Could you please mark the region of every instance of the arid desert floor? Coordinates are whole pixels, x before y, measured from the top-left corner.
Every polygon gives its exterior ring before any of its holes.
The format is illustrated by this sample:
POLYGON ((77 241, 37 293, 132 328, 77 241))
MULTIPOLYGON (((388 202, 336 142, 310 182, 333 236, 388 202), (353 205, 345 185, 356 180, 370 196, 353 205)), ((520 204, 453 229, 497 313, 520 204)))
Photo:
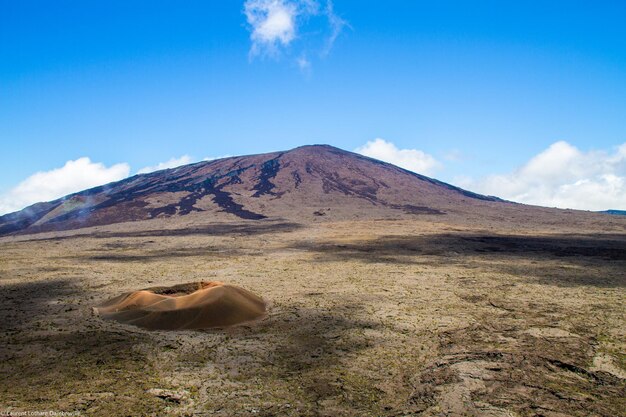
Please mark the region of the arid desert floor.
POLYGON ((78 411, 82 415, 113 416, 165 415, 270 416, 409 416, 619 416, 626 411, 626 230, 568 230, 470 227, 429 220, 410 220, 312 222, 306 225, 279 221, 248 221, 201 225, 184 223, 172 229, 155 228, 155 222, 122 224, 80 231, 0 238, 0 411, 78 411), (237 285, 263 297, 270 307, 264 320, 232 328, 197 331, 152 331, 101 319, 91 308, 105 300, 133 290, 211 279, 237 285))

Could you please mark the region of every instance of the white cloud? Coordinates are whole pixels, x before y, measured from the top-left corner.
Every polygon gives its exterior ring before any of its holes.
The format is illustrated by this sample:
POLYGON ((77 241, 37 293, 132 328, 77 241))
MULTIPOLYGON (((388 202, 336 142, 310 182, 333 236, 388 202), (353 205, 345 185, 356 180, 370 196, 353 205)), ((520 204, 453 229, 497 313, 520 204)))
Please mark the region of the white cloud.
POLYGON ((227 154, 228 155, 224 155, 215 157, 209 156, 202 159, 202 161, 212 161, 214 160, 228 158, 232 156, 227 154))
POLYGON ((332 1, 327 0, 323 9, 318 0, 246 0, 244 4, 244 12, 249 27, 251 40, 250 57, 263 56, 277 57, 284 52, 292 57, 300 69, 308 69, 312 66, 310 61, 303 57, 315 49, 321 58, 329 54, 335 41, 343 29, 349 24, 339 16, 335 14, 332 1), (304 40, 295 49, 292 44, 297 40, 304 40))
POLYGON ((137 171, 138 174, 143 174, 170 168, 174 168, 179 166, 188 164, 193 162, 193 159, 189 155, 184 155, 178 158, 172 158, 167 161, 156 164, 158 165, 144 167, 137 171))
POLYGON ((294 39, 296 27, 296 19, 299 13, 298 3, 284 0, 247 0, 244 5, 244 11, 247 21, 251 28, 251 34, 252 46, 250 52, 252 56, 265 52, 272 54, 276 53, 279 45, 287 46, 294 39))
POLYGON ((107 167, 101 163, 92 162, 89 158, 83 157, 76 160, 70 160, 62 167, 48 171, 35 173, 4 194, 0 195, 0 214, 16 211, 35 203, 45 201, 51 201, 72 193, 126 178, 129 174, 130 168, 128 164, 122 163, 107 167))
POLYGON ((564 141, 560 141, 553 144, 513 172, 502 175, 493 175, 477 180, 469 178, 460 178, 455 182, 460 186, 485 194, 495 195, 502 198, 523 203, 552 207, 592 210, 626 209, 626 142, 612 151, 594 151, 584 152, 564 141))
POLYGON ((377 138, 356 149, 355 152, 360 154, 387 162, 420 174, 429 175, 442 165, 432 156, 420 150, 412 149, 398 149, 394 144, 383 139, 377 138))

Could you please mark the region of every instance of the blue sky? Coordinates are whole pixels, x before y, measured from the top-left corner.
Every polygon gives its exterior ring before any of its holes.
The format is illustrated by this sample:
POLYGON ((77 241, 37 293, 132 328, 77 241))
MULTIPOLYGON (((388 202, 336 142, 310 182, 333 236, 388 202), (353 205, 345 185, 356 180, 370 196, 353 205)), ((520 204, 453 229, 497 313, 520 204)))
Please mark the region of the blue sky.
MULTIPOLYGON (((591 209, 626 208, 626 2, 528 1, 521 2, 403 1, 368 2, 343 0, 151 1, 0 1, 0 212, 14 210, 25 192, 32 198, 51 199, 55 193, 45 193, 50 181, 73 183, 83 169, 92 169, 95 182, 127 174, 174 159, 183 162, 218 156, 258 153, 320 142, 385 158, 470 189, 535 204, 591 209), (59 172, 68 162, 87 157, 90 163, 79 168, 59 172), (51 171, 60 175, 32 180, 31 175, 51 171), (118 165, 115 175, 106 170, 118 165)), ((57 186, 57 193, 71 189, 57 186)))

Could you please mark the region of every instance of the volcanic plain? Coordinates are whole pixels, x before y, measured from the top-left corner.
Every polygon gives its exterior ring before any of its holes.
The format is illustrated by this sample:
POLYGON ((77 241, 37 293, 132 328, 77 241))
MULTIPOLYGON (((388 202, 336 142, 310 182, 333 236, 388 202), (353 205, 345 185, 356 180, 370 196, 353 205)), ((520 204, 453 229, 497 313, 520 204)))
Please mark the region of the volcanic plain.
MULTIPOLYGON (((423 194, 390 200, 391 177, 371 176, 382 188, 378 190, 340 174, 320 183, 319 196, 312 192, 315 183, 294 161, 286 175, 295 187, 311 185, 305 196, 281 188, 279 169, 260 171, 250 177, 274 187, 244 190, 245 177, 223 186, 216 180, 205 184, 205 188, 159 189, 157 197, 131 190, 114 202, 136 209, 120 219, 109 219, 115 212, 110 190, 98 190, 50 204, 34 218, 11 216, 0 243, 0 411, 65 411, 98 416, 250 416, 619 416, 626 411, 626 217, 524 206, 472 194, 422 179, 423 194), (191 330, 151 330, 102 318, 93 308, 121 294, 141 289, 213 281, 235 285, 262 297, 266 304, 265 318, 237 326, 191 330), (85 195, 93 197, 93 222, 79 223, 89 209, 72 217, 72 207, 88 204, 85 195)), ((161 184, 149 176, 133 180, 161 184)), ((411 175, 397 171, 409 185, 411 175)))

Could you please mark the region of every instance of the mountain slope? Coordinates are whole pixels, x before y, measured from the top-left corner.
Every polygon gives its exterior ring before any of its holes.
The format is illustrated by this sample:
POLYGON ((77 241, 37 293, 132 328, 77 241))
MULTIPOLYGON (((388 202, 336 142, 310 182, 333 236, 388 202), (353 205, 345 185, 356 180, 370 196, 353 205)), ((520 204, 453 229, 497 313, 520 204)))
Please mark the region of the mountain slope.
POLYGON ((383 218, 422 215, 439 216, 454 213, 480 213, 484 215, 499 213, 522 206, 490 197, 482 196, 383 162, 325 145, 302 146, 289 151, 228 158, 192 164, 176 168, 131 177, 121 181, 79 192, 51 202, 39 203, 20 211, 0 217, 0 235, 69 229, 131 221, 192 215, 209 216, 213 219, 233 219, 258 220, 268 218, 284 218, 302 222, 321 217, 337 219, 348 218, 383 218))

